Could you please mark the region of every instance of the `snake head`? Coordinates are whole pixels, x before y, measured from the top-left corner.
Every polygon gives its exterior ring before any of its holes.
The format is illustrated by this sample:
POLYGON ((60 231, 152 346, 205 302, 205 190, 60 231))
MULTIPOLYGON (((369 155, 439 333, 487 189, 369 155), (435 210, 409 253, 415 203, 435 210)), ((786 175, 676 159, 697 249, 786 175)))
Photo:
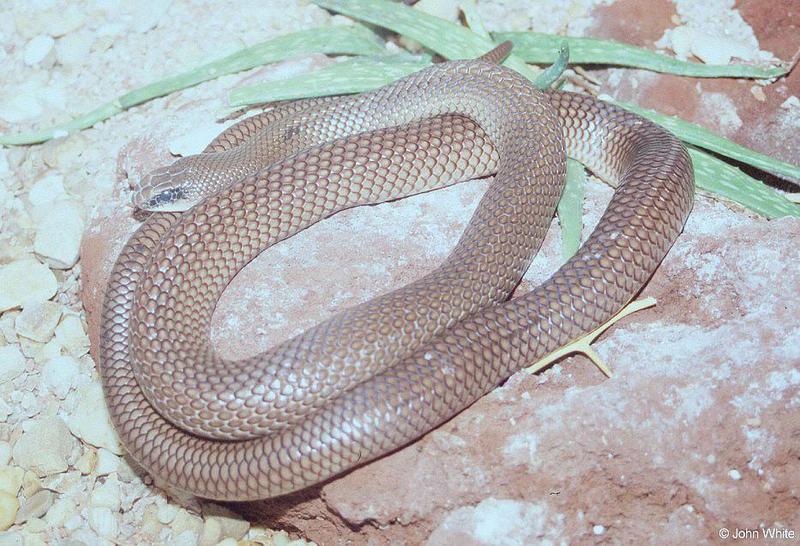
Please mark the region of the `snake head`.
POLYGON ((154 212, 166 212, 170 211, 181 212, 189 209, 203 198, 197 190, 198 184, 192 182, 192 172, 191 163, 187 163, 184 158, 168 166, 159 168, 151 172, 140 180, 135 186, 131 200, 134 208, 154 212))

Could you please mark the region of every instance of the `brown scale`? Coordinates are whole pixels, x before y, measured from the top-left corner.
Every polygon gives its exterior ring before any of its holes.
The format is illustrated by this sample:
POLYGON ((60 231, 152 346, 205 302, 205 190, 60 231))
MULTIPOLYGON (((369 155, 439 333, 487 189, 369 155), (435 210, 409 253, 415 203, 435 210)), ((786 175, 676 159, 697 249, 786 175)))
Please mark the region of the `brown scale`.
POLYGON ((154 476, 178 489, 213 499, 248 500, 277 496, 307 487, 404 445, 452 417, 522 367, 599 326, 630 300, 650 277, 681 230, 692 204, 693 182, 690 159, 678 139, 647 121, 590 97, 562 92, 540 93, 516 73, 481 60, 441 63, 376 91, 356 96, 284 105, 231 127, 213 141, 206 153, 176 162, 144 182, 140 203, 177 184, 201 186, 203 195, 228 187, 185 213, 153 213, 124 247, 111 275, 102 318, 100 366, 111 417, 127 450, 154 476), (214 307, 229 280, 262 250, 342 208, 391 199, 490 173, 496 176, 455 249, 440 268, 415 283, 348 310, 261 355, 240 361, 227 361, 208 344, 208 330, 214 307), (619 187, 597 227, 575 256, 542 285, 523 297, 506 301, 541 244, 563 186, 564 147, 568 154, 619 187))

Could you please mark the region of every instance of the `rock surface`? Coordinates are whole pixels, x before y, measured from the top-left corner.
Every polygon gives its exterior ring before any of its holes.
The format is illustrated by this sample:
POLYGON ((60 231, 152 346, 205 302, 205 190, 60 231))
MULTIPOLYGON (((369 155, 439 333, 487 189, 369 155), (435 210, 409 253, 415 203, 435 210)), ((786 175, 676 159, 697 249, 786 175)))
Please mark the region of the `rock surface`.
MULTIPOLYGON (((800 335, 795 314, 800 304, 800 276, 796 269, 798 219, 767 221, 701 195, 684 233, 643 294, 658 297, 658 307, 630 316, 599 339, 596 347, 615 373, 607 380, 583 357, 568 358, 537 377, 520 373, 448 423, 404 449, 296 497, 234 508, 265 522, 253 525, 216 505, 162 491, 124 456, 107 419, 88 339, 96 349, 97 317, 105 282, 115 255, 135 226, 126 207, 128 182, 202 144, 220 127, 213 124, 233 87, 304 72, 331 61, 317 54, 227 77, 138 106, 93 128, 36 146, 0 150, 0 485, 0 543, 173 544, 293 544, 298 536, 326 544, 411 544, 650 543, 715 543, 721 529, 785 528, 800 535, 800 370, 800 335)), ((36 129, 92 109, 116 95, 271 36, 341 20, 305 2, 241 1, 237 6, 248 18, 226 18, 209 2, 73 3, 62 9, 47 1, 0 5, 0 60, 8 67, 0 87, 0 132, 36 129)), ((218 350, 236 356, 252 355, 342 309, 419 277, 441 260, 455 243, 488 182, 469 183, 394 203, 348 211, 309 229, 258 258, 235 279, 216 311, 212 335, 218 350)), ((794 0, 731 2, 727 0, 578 0, 574 1, 478 0, 477 11, 488 30, 531 30, 607 37, 705 60, 793 58, 799 48, 794 0)), ((694 80, 634 70, 591 69, 600 92, 689 119, 765 153, 800 164, 800 70, 768 86, 744 80, 694 80)), ((557 228, 551 233, 519 292, 544 279, 561 262, 557 228)), ((609 188, 592 182, 586 190, 586 235, 611 195, 609 188)), ((452 19, 452 4, 436 1, 426 5, 452 19)))

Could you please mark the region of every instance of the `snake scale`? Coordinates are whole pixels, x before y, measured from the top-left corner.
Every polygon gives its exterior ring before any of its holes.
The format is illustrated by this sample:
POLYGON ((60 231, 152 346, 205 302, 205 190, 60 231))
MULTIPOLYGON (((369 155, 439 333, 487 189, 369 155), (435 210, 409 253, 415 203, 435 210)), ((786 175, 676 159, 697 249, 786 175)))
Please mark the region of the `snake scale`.
POLYGON ((680 232, 693 203, 693 168, 684 146, 671 134, 642 118, 588 96, 558 91, 540 92, 518 73, 494 63, 501 50, 484 58, 439 63, 382 88, 359 95, 285 103, 226 129, 203 153, 176 161, 141 180, 133 204, 154 211, 126 243, 111 273, 101 316, 100 371, 112 421, 130 455, 163 484, 207 498, 238 501, 268 498, 300 490, 405 445, 451 418, 521 368, 606 322, 644 286, 680 232), (233 276, 264 249, 345 208, 394 199, 460 181, 496 175, 455 248, 437 269, 411 284, 349 309, 256 357, 233 361, 216 352, 209 342, 210 321, 217 301, 233 276), (563 188, 567 154, 618 187, 596 228, 578 252, 548 280, 523 297, 507 300, 541 244, 563 188))

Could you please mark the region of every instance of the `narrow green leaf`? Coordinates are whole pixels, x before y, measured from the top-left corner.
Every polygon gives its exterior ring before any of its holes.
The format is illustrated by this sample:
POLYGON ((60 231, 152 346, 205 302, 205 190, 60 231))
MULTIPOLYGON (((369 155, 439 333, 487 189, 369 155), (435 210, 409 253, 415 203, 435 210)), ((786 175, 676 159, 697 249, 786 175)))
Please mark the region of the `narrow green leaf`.
POLYGON ((130 107, 220 76, 246 70, 262 64, 271 63, 294 56, 311 53, 375 54, 383 51, 383 43, 379 37, 361 25, 323 27, 284 35, 234 53, 175 76, 160 80, 125 94, 118 98, 72 120, 44 130, 12 135, 0 135, 0 145, 33 144, 64 136, 70 132, 90 127, 130 107))
POLYGON ((611 100, 611 102, 651 120, 670 130, 687 143, 713 151, 719 154, 790 179, 800 180, 800 167, 778 160, 744 147, 711 132, 700 126, 678 118, 665 115, 630 103, 611 100))
MULTIPOLYGON (((493 49, 496 45, 491 39, 482 36, 461 25, 430 15, 397 2, 385 0, 311 0, 318 6, 373 24, 386 28, 412 39, 448 59, 464 59, 475 58, 493 49)), ((532 81, 536 78, 536 72, 512 52, 503 64, 517 71, 532 81)))
POLYGON ((584 192, 586 177, 584 166, 575 160, 567 159, 567 167, 566 184, 557 208, 559 222, 561 229, 562 255, 565 261, 577 253, 581 240, 584 192))
POLYGON ((545 89, 551 87, 558 79, 567 67, 569 60, 569 48, 566 42, 562 42, 556 60, 537 77, 535 83, 540 89, 545 89))
POLYGON ((755 212, 768 218, 775 218, 790 216, 800 217, 800 206, 794 203, 776 191, 732 166, 702 151, 690 147, 689 152, 693 162, 695 175, 695 182, 698 188, 721 196, 736 202, 755 212))
POLYGON ((788 68, 782 66, 770 67, 747 65, 709 65, 679 60, 650 50, 611 40, 593 38, 560 36, 531 32, 505 32, 493 34, 495 40, 499 42, 510 40, 514 43, 514 53, 527 62, 541 64, 554 62, 559 44, 563 39, 568 42, 571 53, 571 62, 575 64, 602 64, 640 68, 660 72, 686 76, 701 77, 768 78, 775 78, 788 73, 788 68))
POLYGON ((313 72, 282 80, 262 83, 239 88, 231 92, 229 100, 232 107, 282 100, 364 92, 388 84, 397 79, 422 69, 431 64, 430 56, 416 57, 406 53, 373 57, 357 57, 326 66, 313 72))

